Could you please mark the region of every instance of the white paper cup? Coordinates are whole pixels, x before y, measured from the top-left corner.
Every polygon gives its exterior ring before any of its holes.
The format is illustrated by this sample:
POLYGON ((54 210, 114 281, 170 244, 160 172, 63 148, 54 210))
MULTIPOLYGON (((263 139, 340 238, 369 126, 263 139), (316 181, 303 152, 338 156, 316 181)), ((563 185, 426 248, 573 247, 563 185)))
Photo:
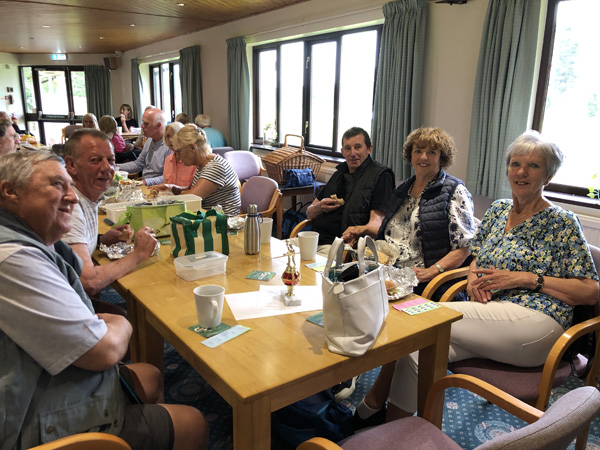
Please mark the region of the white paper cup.
POLYGON ((194 289, 194 293, 196 305, 198 322, 199 326, 206 329, 215 328, 221 324, 224 298, 224 289, 222 286, 214 285, 206 285, 202 286, 199 286, 194 289))
POLYGON ((272 218, 263 218, 261 223, 260 224, 260 228, 261 244, 266 244, 270 243, 271 236, 272 232, 273 220, 272 218))
POLYGON ((302 231, 298 233, 298 245, 300 249, 301 260, 315 260, 318 245, 319 233, 314 231, 302 231))
POLYGON ((117 130, 118 134, 122 134, 123 129, 120 125, 118 128, 117 126, 117 130))

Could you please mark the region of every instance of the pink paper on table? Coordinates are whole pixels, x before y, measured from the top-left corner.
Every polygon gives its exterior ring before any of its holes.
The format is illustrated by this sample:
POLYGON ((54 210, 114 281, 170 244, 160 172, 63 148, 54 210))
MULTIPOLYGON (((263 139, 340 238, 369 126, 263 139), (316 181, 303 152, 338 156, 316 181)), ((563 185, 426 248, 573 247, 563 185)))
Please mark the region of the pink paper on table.
POLYGON ((421 298, 416 298, 418 299, 415 299, 404 302, 398 304, 394 304, 393 307, 398 310, 401 311, 404 309, 417 305, 425 303, 429 301, 429 300, 421 298))

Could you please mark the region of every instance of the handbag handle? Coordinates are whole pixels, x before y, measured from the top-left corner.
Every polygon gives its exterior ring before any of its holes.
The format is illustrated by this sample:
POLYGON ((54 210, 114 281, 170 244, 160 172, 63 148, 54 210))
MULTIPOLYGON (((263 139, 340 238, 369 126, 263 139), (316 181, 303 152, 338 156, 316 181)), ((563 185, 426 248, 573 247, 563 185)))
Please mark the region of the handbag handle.
POLYGON ((365 274, 365 263, 364 261, 365 249, 366 245, 373 253, 375 258, 375 262, 379 265, 378 256, 375 244, 373 240, 370 236, 367 236, 359 238, 357 249, 359 269, 359 274, 365 274))
MULTIPOLYGON (((364 259, 365 249, 367 246, 373 253, 375 258, 375 262, 379 264, 378 256, 375 244, 373 240, 370 236, 360 237, 358 242, 357 251, 359 270, 359 274, 365 274, 365 263, 364 259)), ((336 237, 329 250, 327 262, 323 273, 326 277, 331 267, 334 260, 337 266, 341 266, 343 263, 343 253, 344 247, 342 239, 336 237)))

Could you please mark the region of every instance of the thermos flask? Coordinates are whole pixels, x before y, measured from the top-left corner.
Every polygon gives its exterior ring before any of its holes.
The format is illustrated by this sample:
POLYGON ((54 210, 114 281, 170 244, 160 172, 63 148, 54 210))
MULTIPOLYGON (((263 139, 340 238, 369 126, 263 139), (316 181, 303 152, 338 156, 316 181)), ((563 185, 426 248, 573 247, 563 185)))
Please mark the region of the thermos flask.
POLYGON ((260 229, 256 204, 249 204, 248 208, 244 234, 244 249, 246 254, 259 254, 261 245, 260 236, 260 229))

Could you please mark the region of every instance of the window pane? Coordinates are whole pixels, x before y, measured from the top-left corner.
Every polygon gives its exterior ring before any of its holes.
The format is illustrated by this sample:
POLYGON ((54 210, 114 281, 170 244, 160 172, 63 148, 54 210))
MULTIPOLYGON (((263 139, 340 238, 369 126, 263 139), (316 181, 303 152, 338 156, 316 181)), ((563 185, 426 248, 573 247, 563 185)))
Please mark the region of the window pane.
POLYGON ((168 118, 170 118, 172 114, 171 100, 170 95, 170 76, 169 63, 161 64, 162 82, 162 100, 163 110, 168 118))
POLYGON ((161 95, 160 86, 160 71, 159 67, 153 67, 152 69, 153 87, 152 85, 153 90, 154 106, 159 109, 162 109, 161 95))
POLYGON ((586 130, 600 130, 600 85, 598 77, 600 70, 600 59, 597 52, 600 47, 600 35, 597 29, 597 19, 600 15, 600 3, 596 0, 577 0, 573 1, 563 1, 558 4, 556 30, 542 132, 557 143, 565 155, 565 161, 552 182, 582 187, 593 186, 592 176, 596 173, 600 176, 600 149, 595 139, 591 139, 586 130))
POLYGON ((281 45, 281 83, 280 106, 280 122, 279 127, 281 134, 278 141, 283 142, 285 134, 291 134, 302 135, 303 130, 302 115, 303 91, 304 59, 304 42, 298 42, 296 43, 281 45))
POLYGON ((23 74, 25 94, 25 103, 26 113, 37 113, 37 107, 35 97, 33 81, 32 76, 32 67, 23 67, 23 74))
POLYGON ((60 144, 62 139, 62 130, 70 124, 66 122, 65 123, 53 122, 42 122, 43 127, 45 136, 45 143, 47 146, 51 146, 55 144, 60 144))
MULTIPOLYGON (((182 100, 180 78, 180 64, 173 64, 173 73, 174 95, 174 100, 175 110, 176 114, 182 112, 182 100)), ((193 121, 193 118, 190 119, 193 121)), ((185 112, 188 113, 190 112, 185 112)))
POLYGON ((259 114, 259 133, 263 137, 263 131, 269 124, 271 130, 276 129, 275 123, 277 118, 276 111, 276 99, 277 77, 276 66, 277 54, 275 50, 270 50, 259 53, 259 114))
POLYGON ((41 70, 38 72, 39 78, 40 92, 43 115, 61 115, 68 116, 69 112, 65 73, 64 71, 51 71, 41 70))
POLYGON ((86 93, 85 74, 82 70, 77 72, 71 72, 71 78, 73 93, 73 97, 74 111, 75 115, 79 116, 83 116, 88 112, 87 105, 86 93))
POLYGON ((349 34, 342 37, 340 80, 340 96, 338 118, 338 137, 333 149, 339 151, 341 144, 341 137, 346 130, 355 126, 361 127, 370 133, 371 129, 373 102, 373 89, 375 82, 375 69, 377 49, 377 31, 372 31, 349 34))
POLYGON ((311 88, 310 121, 310 144, 331 147, 332 143, 334 104, 336 51, 337 44, 334 41, 326 43, 316 44, 312 46, 311 68, 311 88))

